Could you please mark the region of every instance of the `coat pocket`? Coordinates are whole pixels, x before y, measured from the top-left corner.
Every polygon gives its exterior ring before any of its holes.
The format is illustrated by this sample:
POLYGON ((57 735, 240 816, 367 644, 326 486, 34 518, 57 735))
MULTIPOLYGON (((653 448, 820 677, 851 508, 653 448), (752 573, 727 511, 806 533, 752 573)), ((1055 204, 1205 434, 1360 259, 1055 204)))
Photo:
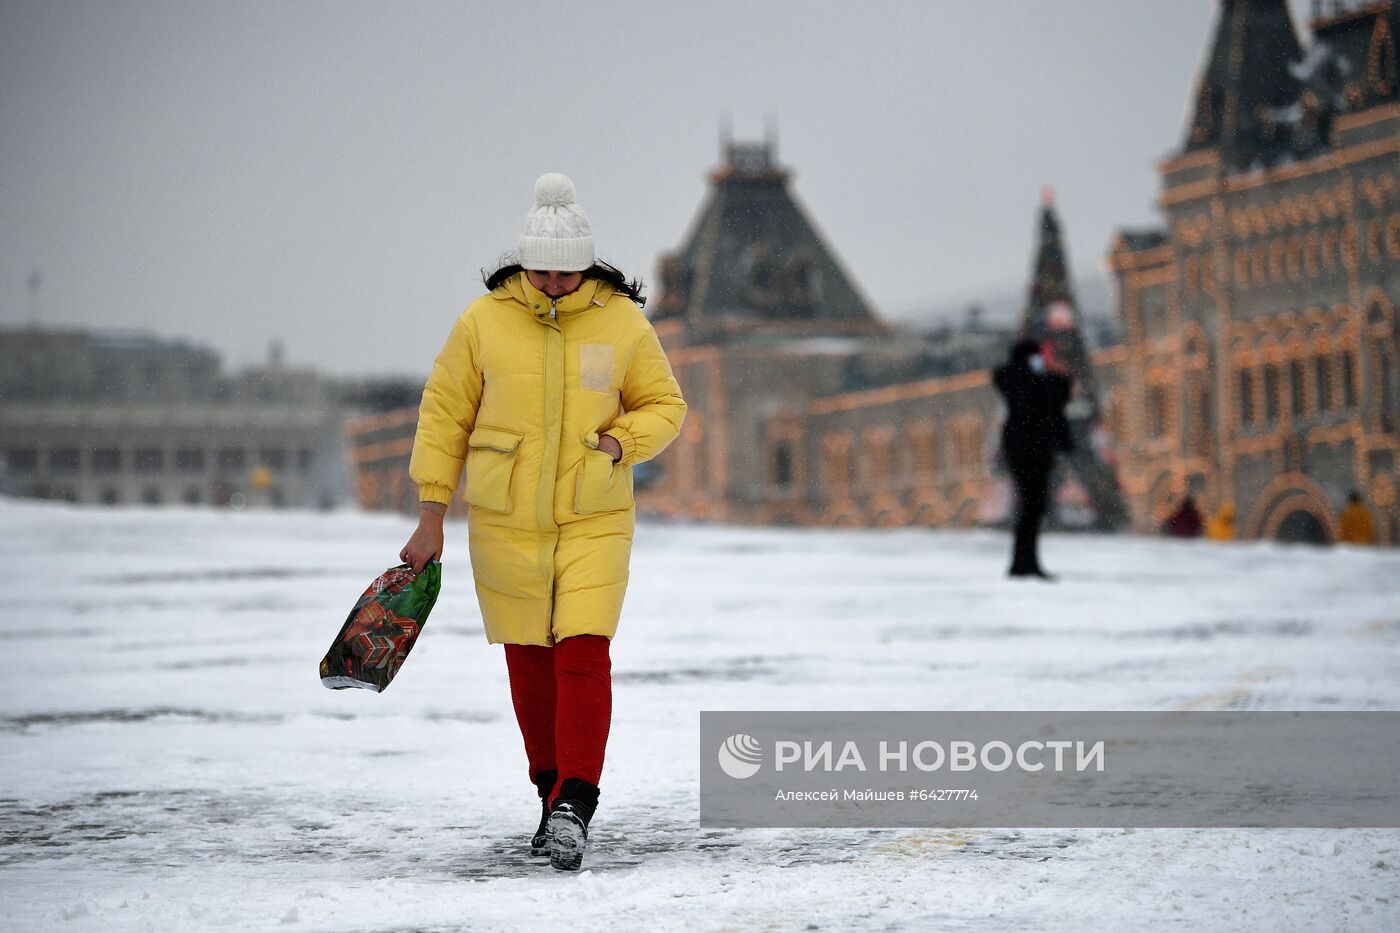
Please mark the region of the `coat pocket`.
POLYGON ((471 506, 507 514, 512 511, 511 480, 523 434, 494 427, 478 426, 469 437, 464 498, 471 506))
POLYGON ((632 469, 629 465, 613 462, 610 454, 590 447, 584 451, 583 461, 578 470, 574 508, 576 514, 584 515, 630 509, 634 504, 632 469))

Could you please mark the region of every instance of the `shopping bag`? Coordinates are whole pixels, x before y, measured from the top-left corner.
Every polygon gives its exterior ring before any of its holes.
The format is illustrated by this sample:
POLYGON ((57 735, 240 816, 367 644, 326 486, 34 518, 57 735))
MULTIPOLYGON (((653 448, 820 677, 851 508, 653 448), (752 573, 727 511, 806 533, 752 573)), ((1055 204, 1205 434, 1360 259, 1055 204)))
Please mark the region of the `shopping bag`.
POLYGON ((320 664, 320 675, 323 685, 331 689, 360 688, 382 692, 395 677, 420 634, 440 590, 441 564, 432 560, 417 575, 407 563, 391 568, 379 576, 361 595, 320 664))

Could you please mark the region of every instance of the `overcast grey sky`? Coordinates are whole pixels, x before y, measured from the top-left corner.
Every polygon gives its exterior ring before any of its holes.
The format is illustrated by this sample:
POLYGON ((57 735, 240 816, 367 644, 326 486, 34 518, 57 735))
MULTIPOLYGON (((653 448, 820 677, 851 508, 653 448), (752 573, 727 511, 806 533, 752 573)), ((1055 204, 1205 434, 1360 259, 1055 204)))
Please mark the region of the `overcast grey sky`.
MULTIPOLYGON (((0 6, 0 323, 29 319, 28 274, 42 269, 41 318, 50 325, 144 328, 213 345, 237 365, 262 358, 271 337, 283 338, 290 361, 332 371, 425 374, 456 313, 481 292, 479 272, 517 239, 538 173, 559 170, 573 177, 603 258, 653 281, 657 254, 678 246, 700 204, 726 116, 740 138, 762 136, 765 119, 777 120, 781 159, 795 170, 795 191, 877 307, 891 318, 1017 286, 1026 279, 1040 186, 1055 186, 1077 276, 1099 269, 1114 228, 1155 223, 1156 161, 1177 146, 1216 12, 1217 0, 1038 0, 882 3, 772 2, 660 3, 190 2, 2 2, 0 6)), ((1291 2, 1301 31, 1307 0, 1291 2)))

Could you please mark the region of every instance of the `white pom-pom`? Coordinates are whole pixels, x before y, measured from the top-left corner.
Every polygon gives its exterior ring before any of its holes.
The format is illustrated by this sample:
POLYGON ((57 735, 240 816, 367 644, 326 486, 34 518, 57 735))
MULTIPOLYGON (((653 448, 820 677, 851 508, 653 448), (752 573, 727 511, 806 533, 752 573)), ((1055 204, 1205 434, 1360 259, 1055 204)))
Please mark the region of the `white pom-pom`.
POLYGON ((534 198, 537 206, 563 206, 575 202, 575 191, 573 183, 567 176, 557 173, 550 173, 539 176, 534 187, 534 198))

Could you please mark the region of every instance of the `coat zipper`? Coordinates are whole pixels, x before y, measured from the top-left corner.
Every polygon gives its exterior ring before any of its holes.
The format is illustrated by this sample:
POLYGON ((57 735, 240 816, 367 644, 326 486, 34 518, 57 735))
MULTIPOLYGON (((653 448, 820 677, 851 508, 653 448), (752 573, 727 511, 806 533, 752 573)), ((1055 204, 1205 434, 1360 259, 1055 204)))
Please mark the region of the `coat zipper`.
MULTIPOLYGON (((549 631, 546 637, 546 643, 551 646, 556 642, 552 624, 554 607, 553 588, 553 559, 551 558, 549 565, 550 572, 548 581, 549 593, 547 600, 547 607, 549 631)), ((549 322, 548 327, 562 336, 558 322, 558 297, 551 300, 548 315, 549 322)), ((552 504, 554 489, 554 482, 558 479, 554 471, 550 470, 549 496, 552 504)), ((553 452, 552 462, 557 463, 558 447, 556 446, 553 452)), ((560 360, 559 375, 562 380, 562 360, 560 360)), ((553 335, 547 335, 545 340, 549 341, 553 339, 553 335)), ((549 377, 548 366, 546 366, 546 381, 549 377)), ((560 411, 562 435, 562 406, 560 411)), ((546 396, 546 406, 550 399, 546 396)), ((548 444, 545 451, 548 455, 548 444)), ((550 517, 552 524, 552 513, 550 517)))

